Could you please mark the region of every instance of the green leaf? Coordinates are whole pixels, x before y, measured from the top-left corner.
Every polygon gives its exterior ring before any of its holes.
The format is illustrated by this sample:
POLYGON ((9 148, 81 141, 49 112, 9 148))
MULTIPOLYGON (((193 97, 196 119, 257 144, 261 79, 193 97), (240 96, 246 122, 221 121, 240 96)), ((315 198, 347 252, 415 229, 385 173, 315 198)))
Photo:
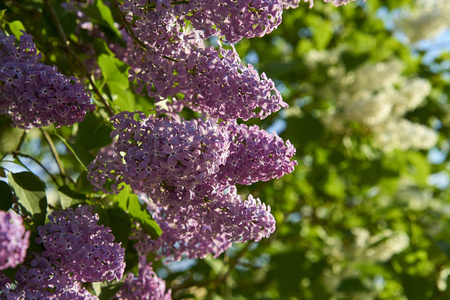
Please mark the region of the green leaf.
POLYGON ((139 269, 139 256, 137 251, 135 247, 134 248, 135 240, 129 240, 126 248, 125 255, 126 266, 125 269, 125 273, 130 272, 137 274, 139 269))
POLYGON ((22 34, 21 30, 26 31, 24 26, 22 22, 18 20, 12 21, 9 25, 11 31, 16 38, 19 39, 22 34))
POLYGON ((313 28, 314 28, 314 34, 313 36, 317 46, 316 48, 319 49, 325 49, 329 43, 333 35, 333 26, 331 22, 323 19, 317 22, 316 22, 313 28))
POLYGON ((5 182, 4 181, 0 181, 0 200, 1 198, 0 205, 0 210, 7 211, 12 205, 13 201, 13 197, 12 192, 9 185, 5 182))
POLYGON ((108 85, 113 84, 120 88, 124 89, 128 88, 129 84, 127 73, 127 66, 121 61, 111 56, 102 53, 98 59, 98 63, 101 69, 102 74, 105 80, 108 85))
POLYGON ((47 205, 47 201, 45 191, 45 185, 35 174, 28 172, 22 172, 20 173, 11 173, 7 174, 9 183, 18 197, 18 202, 24 210, 33 220, 36 225, 43 225, 45 221, 47 205))
POLYGON ((60 199, 61 207, 64 209, 68 208, 74 205, 84 203, 86 200, 86 196, 83 194, 73 191, 67 186, 63 186, 58 189, 58 193, 60 197, 60 199))
POLYGON ((6 177, 5 169, 4 168, 0 167, 0 177, 6 177))
POLYGON ((128 89, 124 89, 115 84, 109 84, 110 91, 113 96, 113 100, 115 105, 121 110, 119 111, 134 111, 136 110, 135 99, 135 95, 128 89))
POLYGON ((146 208, 146 206, 139 203, 138 196, 134 195, 130 195, 128 211, 130 215, 140 223, 146 233, 148 233, 153 239, 157 239, 162 233, 162 231, 158 224, 154 221, 152 217, 146 208))
POLYGON ((129 215, 122 209, 118 207, 113 207, 115 208, 110 208, 106 210, 108 217, 109 224, 108 225, 111 229, 113 234, 115 237, 115 243, 122 243, 122 247, 126 248, 127 246, 128 240, 131 233, 131 223, 129 215))
POLYGON ((9 268, 2 270, 2 273, 6 276, 12 281, 10 282, 15 282, 16 273, 18 272, 20 265, 16 266, 18 267, 13 268, 9 268))
POLYGON ((103 147, 112 143, 112 139, 110 136, 112 129, 111 127, 107 125, 103 119, 97 117, 93 114, 87 114, 83 122, 79 124, 78 131, 75 138, 75 142, 87 150, 99 148, 103 147))
POLYGON ((152 217, 148 211, 145 205, 141 205, 139 201, 138 196, 132 193, 130 186, 124 186, 124 189, 116 196, 115 196, 113 201, 121 208, 125 210, 129 215, 141 225, 144 231, 150 235, 153 239, 157 239, 161 235, 162 231, 158 224, 154 221, 152 217))

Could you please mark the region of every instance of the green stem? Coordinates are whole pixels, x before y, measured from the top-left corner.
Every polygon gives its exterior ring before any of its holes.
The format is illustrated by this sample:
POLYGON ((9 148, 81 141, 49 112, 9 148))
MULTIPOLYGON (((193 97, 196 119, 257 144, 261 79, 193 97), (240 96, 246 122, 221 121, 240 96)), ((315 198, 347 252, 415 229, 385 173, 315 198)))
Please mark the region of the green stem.
POLYGON ((55 131, 55 134, 65 145, 72 153, 75 157, 82 167, 84 171, 87 171, 87 169, 83 162, 82 161, 78 156, 74 150, 70 145, 66 139, 57 133, 55 131))
POLYGON ((54 158, 57 163, 58 167, 60 171, 61 176, 61 178, 62 176, 64 183, 66 179, 68 179, 72 181, 71 178, 66 175, 64 168, 58 153, 54 144, 51 138, 48 133, 41 129, 42 134, 43 134, 47 141, 51 150, 51 152, 54 158))

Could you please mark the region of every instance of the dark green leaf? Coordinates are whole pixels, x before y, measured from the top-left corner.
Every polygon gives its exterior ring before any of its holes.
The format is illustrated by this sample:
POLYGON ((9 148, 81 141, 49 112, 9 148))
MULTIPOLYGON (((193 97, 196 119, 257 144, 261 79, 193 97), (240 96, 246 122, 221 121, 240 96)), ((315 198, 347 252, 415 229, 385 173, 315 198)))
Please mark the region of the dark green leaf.
POLYGON ((6 177, 5 169, 4 168, 0 167, 0 177, 6 177))
POLYGON ((98 296, 99 300, 106 300, 115 299, 117 298, 112 298, 119 290, 122 287, 123 283, 119 283, 109 286, 102 286, 100 295, 98 296))
POLYGON ((88 172, 85 171, 81 172, 77 179, 75 184, 76 192, 83 193, 88 193, 92 192, 93 188, 92 184, 88 181, 87 177, 87 173, 88 172))
POLYGON ((0 205, 0 210, 7 211, 11 206, 13 201, 13 197, 12 192, 9 185, 5 182, 4 181, 0 181, 0 200, 1 198, 0 205))
POLYGON ((337 290, 343 292, 358 292, 367 291, 367 289, 363 284, 360 279, 356 277, 351 277, 353 278, 347 278, 341 281, 339 285, 337 290))
POLYGON ((122 247, 126 248, 131 231, 131 223, 129 215, 125 211, 118 207, 113 207, 115 208, 110 208, 106 210, 108 216, 109 226, 111 228, 112 232, 115 237, 115 242, 122 243, 122 247))
POLYGON ((8 176, 9 183, 13 189, 18 198, 18 202, 29 216, 32 218, 36 225, 43 225, 45 221, 47 205, 45 190, 45 185, 35 174, 28 172, 22 172, 20 173, 9 173, 8 176))
POLYGON ((109 145, 112 141, 110 135, 112 128, 106 124, 104 120, 95 116, 94 114, 88 114, 83 121, 79 125, 78 131, 75 140, 76 142, 87 150, 99 148, 109 145))
POLYGON ((68 36, 71 34, 74 34, 77 27, 76 20, 77 22, 77 17, 74 13, 68 12, 67 12, 61 17, 60 21, 62 28, 65 34, 68 36))

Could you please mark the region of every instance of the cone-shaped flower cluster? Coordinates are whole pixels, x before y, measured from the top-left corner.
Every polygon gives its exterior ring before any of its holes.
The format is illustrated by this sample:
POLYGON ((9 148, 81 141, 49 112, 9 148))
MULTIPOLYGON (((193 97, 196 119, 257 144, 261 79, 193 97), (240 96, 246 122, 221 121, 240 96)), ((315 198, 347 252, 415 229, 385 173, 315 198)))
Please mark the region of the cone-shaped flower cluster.
POLYGON ((39 62, 41 55, 37 50, 30 34, 22 33, 19 44, 13 35, 8 36, 0 30, 0 113, 9 115, 15 126, 26 129, 45 126, 54 123, 58 126, 69 125, 80 122, 84 119, 86 112, 95 108, 90 102, 90 97, 81 84, 75 77, 68 78, 57 71, 56 67, 52 67, 39 62))
POLYGON ((83 282, 94 282, 107 280, 120 279, 123 274, 125 266, 124 260, 125 250, 118 243, 114 243, 114 238, 109 228, 97 224, 99 217, 91 213, 88 206, 81 206, 74 210, 70 209, 63 211, 55 211, 49 216, 50 222, 38 227, 38 231, 40 238, 37 239, 37 243, 42 243, 45 249, 42 255, 47 258, 54 264, 63 268, 67 272, 72 274, 71 278, 83 282))
POLYGON ((134 18, 139 18, 135 23, 134 35, 145 45, 145 49, 138 47, 130 50, 128 61, 131 65, 130 80, 136 80, 136 91, 140 93, 146 93, 157 101, 170 98, 174 101, 178 101, 194 110, 205 113, 212 117, 229 120, 239 118, 246 120, 256 117, 263 118, 287 105, 282 99, 272 80, 268 79, 265 74, 260 75, 251 65, 243 66, 238 55, 232 50, 204 48, 202 40, 204 33, 197 30, 187 33, 183 30, 184 22, 182 18, 177 15, 175 8, 162 6, 161 10, 145 12, 143 7, 135 6, 124 6, 134 18))
POLYGON ((54 211, 49 217, 50 222, 38 227, 39 236, 36 240, 37 244, 42 244, 45 249, 42 253, 31 253, 27 259, 20 267, 16 275, 14 285, 8 284, 4 277, 0 279, 6 286, 1 290, 0 299, 53 299, 58 300, 65 299, 94 300, 99 298, 92 295, 81 285, 85 282, 100 282, 105 280, 122 279, 125 267, 125 249, 115 242, 110 229, 101 225, 97 225, 98 215, 93 215, 88 206, 80 206, 74 210, 70 208, 62 211, 54 211))
MULTIPOLYGON (((203 199, 203 203, 193 204, 186 207, 175 208, 169 205, 163 207, 152 202, 148 202, 148 208, 152 213, 153 218, 157 221, 163 231, 159 239, 153 241, 143 231, 136 231, 134 238, 136 242, 136 247, 139 253, 144 256, 151 252, 157 252, 159 257, 164 257, 170 260, 178 260, 186 256, 190 258, 203 258, 208 254, 214 254, 216 257, 229 248, 233 242, 245 242, 251 240, 259 241, 263 237, 269 237, 275 229, 275 220, 270 212, 270 208, 251 195, 243 203, 234 186, 212 186, 208 184, 202 184, 198 189, 197 197, 203 199)), ((177 200, 175 195, 171 195, 173 200, 177 200)))
POLYGON ((96 188, 107 192, 106 185, 108 179, 112 181, 112 191, 117 192, 120 183, 130 184, 134 192, 147 194, 154 205, 148 206, 165 233, 155 242, 145 238, 139 239, 142 253, 159 250, 163 255, 179 259, 184 255, 191 257, 203 257, 209 253, 219 254, 229 247, 232 242, 240 242, 267 237, 274 231, 275 222, 269 208, 251 196, 244 203, 236 191, 235 184, 250 184, 257 181, 278 178, 292 171, 296 163, 290 160, 296 151, 289 142, 285 143, 275 134, 269 134, 256 126, 248 127, 233 122, 217 124, 211 119, 205 121, 201 119, 184 121, 175 118, 151 116, 147 118, 141 113, 124 112, 113 117, 115 129, 112 134, 118 139, 108 150, 104 150, 89 166, 89 179, 96 188))
POLYGON ((30 260, 21 265, 16 275, 15 289, 12 289, 10 284, 2 289, 3 294, 0 295, 0 299, 32 299, 71 300, 98 300, 97 297, 89 293, 86 289, 82 287, 80 282, 75 281, 64 269, 63 266, 59 267, 55 266, 49 259, 39 254, 33 254, 30 260))
POLYGON ((22 217, 13 212, 9 213, 4 211, 0 211, 0 270, 9 268, 13 268, 24 261, 27 249, 28 249, 30 232, 25 230, 22 217))

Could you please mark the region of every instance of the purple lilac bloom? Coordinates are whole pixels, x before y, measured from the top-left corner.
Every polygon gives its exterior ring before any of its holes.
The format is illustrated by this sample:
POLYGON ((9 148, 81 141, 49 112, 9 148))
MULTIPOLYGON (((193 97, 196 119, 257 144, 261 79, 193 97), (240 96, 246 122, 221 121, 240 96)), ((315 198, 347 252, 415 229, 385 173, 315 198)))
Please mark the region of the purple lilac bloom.
POLYGON ((117 136, 117 140, 107 153, 103 152, 89 165, 89 179, 96 189, 102 189, 102 185, 109 179, 116 180, 112 187, 116 193, 118 184, 122 182, 129 184, 135 192, 145 193, 158 195, 165 192, 182 188, 189 191, 199 183, 211 177, 219 171, 219 166, 225 163, 228 155, 229 139, 225 132, 212 120, 204 121, 200 119, 196 120, 183 121, 172 118, 161 118, 154 116, 147 117, 141 112, 132 113, 128 112, 123 112, 111 118, 115 128, 111 135, 117 136))
POLYGON ((88 206, 80 206, 74 210, 70 208, 63 211, 54 211, 49 217, 50 222, 38 227, 38 232, 40 237, 36 239, 36 243, 42 243, 45 249, 42 254, 58 267, 64 268, 67 272, 72 274, 71 278, 78 281, 86 282, 109 281, 122 278, 125 266, 124 259, 125 251, 120 244, 114 242, 114 238, 109 228, 102 225, 97 225, 99 218, 97 214, 93 215, 90 211, 88 206))
POLYGON ((135 230, 136 247, 140 255, 144 257, 151 252, 158 253, 158 257, 163 257, 169 260, 179 260, 184 257, 195 258, 203 258, 208 254, 213 253, 216 257, 230 247, 232 242, 245 242, 251 240, 259 241, 262 237, 268 237, 275 231, 275 220, 270 211, 270 207, 249 195, 248 200, 242 201, 234 186, 215 186, 205 183, 196 188, 196 198, 203 201, 194 203, 186 207, 162 206, 159 199, 148 200, 148 208, 163 231, 162 235, 156 240, 151 239, 139 229, 135 230))
POLYGON ((226 125, 232 141, 230 147, 230 153, 225 164, 220 166, 220 171, 218 175, 223 182, 228 182, 232 184, 241 184, 248 185, 260 181, 266 181, 277 178, 280 178, 286 174, 292 172, 297 162, 289 160, 294 156, 296 150, 289 140, 285 143, 275 132, 271 134, 255 125, 250 127, 244 124, 238 124, 234 121, 226 125))
POLYGON ((90 293, 82 287, 80 282, 75 282, 63 266, 57 267, 50 260, 39 254, 33 253, 30 260, 21 265, 16 275, 16 288, 5 290, 3 299, 23 299, 27 300, 36 299, 63 300, 98 300, 98 298, 90 293))
POLYGON ((29 244, 30 232, 25 230, 22 217, 13 212, 0 211, 0 270, 9 268, 13 268, 24 261, 29 244))
MULTIPOLYGON (((139 93, 145 93, 157 102, 168 98, 175 102, 179 102, 192 109, 207 114, 212 117, 227 120, 239 118, 246 120, 257 117, 263 118, 287 105, 282 99, 273 82, 264 74, 260 75, 251 65, 243 66, 239 57, 234 50, 204 48, 202 41, 204 34, 196 30, 188 33, 181 29, 184 24, 177 17, 174 8, 163 6, 162 10, 145 12, 137 9, 140 19, 136 21, 134 33, 138 39, 144 43, 145 49, 139 46, 132 50, 127 55, 130 66, 130 81, 136 81, 135 89, 139 93)), ((137 6, 131 6, 127 8, 132 11, 137 6)))
POLYGON ((165 291, 166 287, 165 281, 158 277, 156 273, 153 271, 151 263, 140 268, 137 276, 129 272, 124 281, 124 284, 116 295, 114 299, 129 300, 139 299, 146 300, 171 300, 171 290, 165 291))
POLYGON ((153 7, 152 13, 157 13, 163 10, 172 9, 178 18, 190 20, 193 27, 198 30, 203 31, 205 39, 211 36, 223 36, 228 43, 236 43, 245 37, 247 38, 260 37, 274 30, 281 23, 283 6, 281 0, 243 0, 239 1, 231 0, 190 0, 188 4, 177 4, 173 9, 169 0, 150 0, 150 4, 156 3, 156 6, 147 5, 147 1, 133 0, 125 0, 122 9, 139 18, 144 18, 145 15, 144 8, 148 8, 153 7))
POLYGON ((239 56, 235 51, 222 49, 218 51, 213 48, 206 48, 196 50, 191 52, 186 61, 186 68, 188 73, 191 74, 189 81, 192 92, 185 94, 185 98, 181 101, 187 106, 197 111, 203 112, 212 117, 227 120, 235 119, 239 118, 245 120, 252 118, 264 118, 277 111, 288 106, 282 99, 281 95, 275 86, 274 82, 263 73, 260 76, 250 63, 247 67, 242 65, 239 56))
POLYGON ((193 27, 199 30, 203 30, 206 38, 215 35, 223 36, 228 43, 236 43, 246 36, 246 38, 261 37, 277 28, 282 19, 283 6, 281 0, 243 0, 239 1, 231 0, 191 0, 186 6, 186 19, 190 20, 193 27))
POLYGON ((275 222, 269 208, 251 196, 244 202, 237 193, 234 184, 250 184, 257 181, 278 178, 292 171, 296 161, 290 161, 296 150, 289 142, 285 143, 275 134, 269 134, 255 126, 249 127, 232 122, 217 124, 211 120, 199 120, 182 121, 174 116, 159 117, 154 115, 147 118, 143 113, 122 112, 112 118, 115 128, 111 135, 118 138, 114 144, 102 150, 89 167, 89 179, 96 188, 108 192, 104 186, 107 180, 112 180, 112 192, 118 192, 119 183, 129 184, 135 193, 144 193, 151 199, 153 216, 163 230, 162 236, 156 242, 142 236, 138 243, 139 252, 144 253, 157 250, 164 255, 179 259, 184 256, 200 258, 209 253, 220 254, 231 246, 231 242, 240 242, 268 237, 274 230, 275 222))
POLYGON ((57 126, 71 125, 83 120, 87 111, 94 110, 95 106, 90 103, 90 97, 76 77, 68 78, 57 71, 57 67, 52 67, 39 62, 41 55, 37 50, 31 35, 23 32, 18 43, 13 35, 8 36, 0 30, 0 113, 9 115, 15 126, 26 129, 45 126, 53 123, 57 126))

